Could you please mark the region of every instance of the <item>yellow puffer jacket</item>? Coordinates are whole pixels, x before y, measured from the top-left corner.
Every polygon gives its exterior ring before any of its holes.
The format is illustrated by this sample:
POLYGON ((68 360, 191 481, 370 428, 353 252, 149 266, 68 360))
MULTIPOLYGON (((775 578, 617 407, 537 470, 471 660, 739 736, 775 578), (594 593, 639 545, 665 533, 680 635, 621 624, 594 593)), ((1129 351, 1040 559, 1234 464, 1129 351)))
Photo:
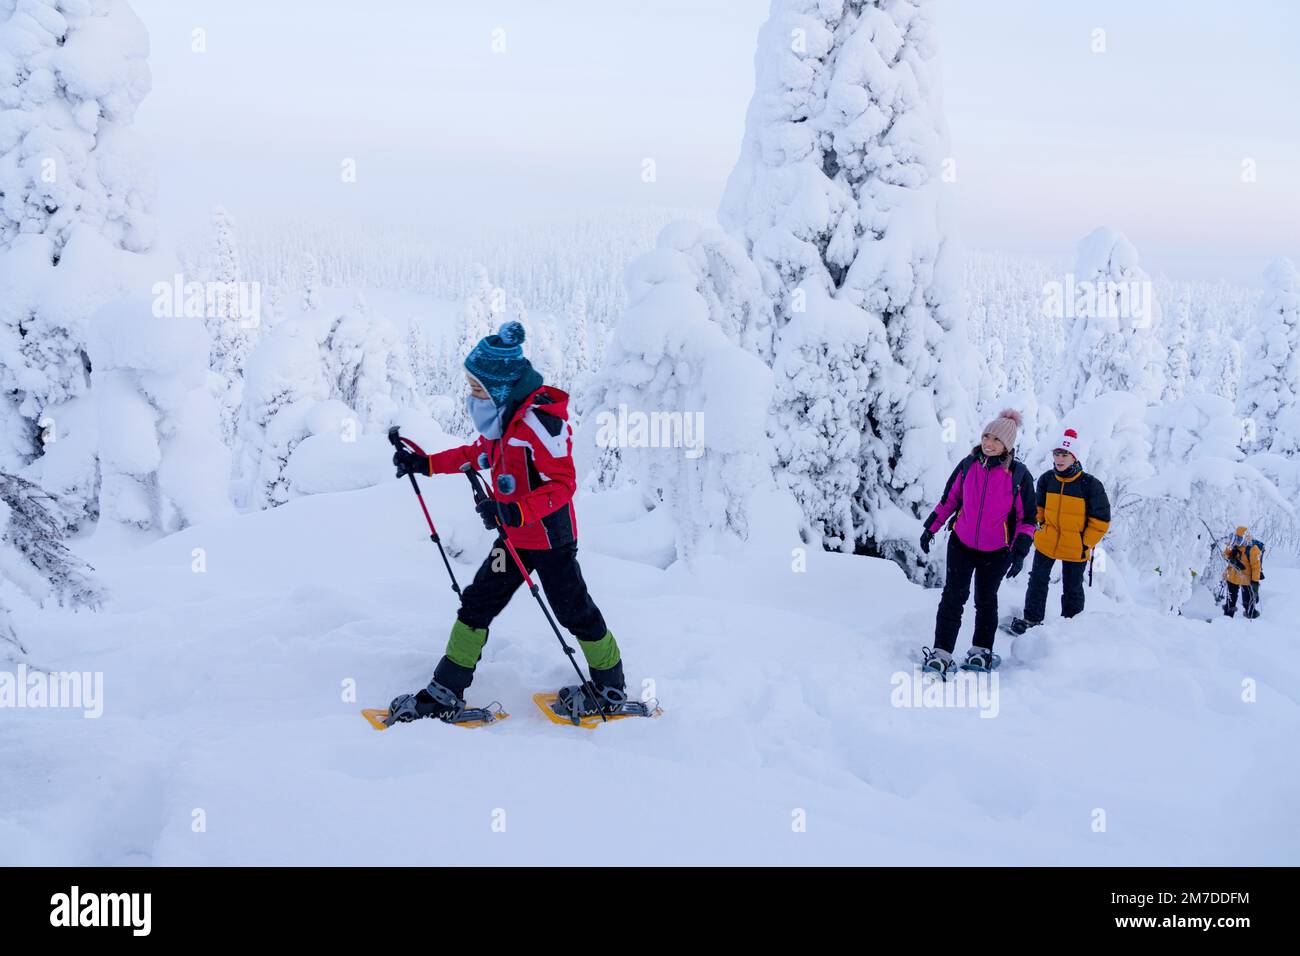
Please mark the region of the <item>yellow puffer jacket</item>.
POLYGON ((1110 504, 1103 485, 1097 478, 1084 472, 1077 461, 1063 473, 1053 469, 1041 475, 1037 483, 1037 519, 1039 526, 1034 539, 1035 550, 1053 559, 1070 562, 1084 562, 1107 531, 1110 521, 1110 504))
POLYGON ((1230 547, 1224 551, 1224 558, 1230 562, 1225 571, 1225 578, 1229 583, 1247 586, 1252 583, 1260 580, 1261 562, 1261 555, 1259 547, 1249 542, 1236 548, 1230 547), (1245 570, 1240 570, 1231 563, 1234 556, 1245 566, 1245 570))

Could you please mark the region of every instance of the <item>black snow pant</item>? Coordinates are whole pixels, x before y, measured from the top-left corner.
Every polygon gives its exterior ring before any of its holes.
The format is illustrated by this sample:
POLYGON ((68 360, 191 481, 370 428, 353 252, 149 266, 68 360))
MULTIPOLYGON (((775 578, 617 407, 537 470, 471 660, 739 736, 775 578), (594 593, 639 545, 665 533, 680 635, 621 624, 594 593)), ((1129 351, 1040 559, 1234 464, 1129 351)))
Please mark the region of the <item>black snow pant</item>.
POLYGON ((934 647, 951 653, 954 649, 962 618, 964 605, 970 596, 972 575, 975 583, 975 629, 972 644, 979 648, 992 649, 998 623, 997 590, 1010 565, 1010 548, 1004 548, 993 551, 980 551, 967 547, 952 533, 948 542, 946 578, 936 617, 934 647))
MULTIPOLYGON (((607 637, 608 629, 605 620, 590 595, 577 560, 577 543, 551 549, 516 549, 524 566, 538 578, 554 617, 584 645, 584 653, 607 637)), ((499 538, 492 550, 477 571, 471 584, 463 589, 457 618, 466 627, 484 632, 483 641, 491 623, 501 612, 524 582, 523 576, 499 538)), ((462 696, 473 678, 473 667, 461 665, 444 655, 435 672, 434 679, 462 696)), ((623 687, 622 663, 620 658, 606 670, 590 669, 595 683, 623 687)))
POLYGON ((1242 600, 1244 614, 1248 618, 1254 618, 1260 616, 1256 607, 1257 595, 1257 585, 1240 585, 1229 582, 1227 586, 1227 601, 1224 608, 1225 615, 1230 617, 1235 616, 1237 602, 1239 594, 1242 600))
MULTIPOLYGON (((1024 610, 1024 620, 1039 623, 1044 621, 1050 576, 1055 560, 1036 550, 1028 582, 1024 610)), ((1084 575, 1087 562, 1062 561, 1062 582, 1061 613, 1066 619, 1082 612, 1085 605, 1084 575)))

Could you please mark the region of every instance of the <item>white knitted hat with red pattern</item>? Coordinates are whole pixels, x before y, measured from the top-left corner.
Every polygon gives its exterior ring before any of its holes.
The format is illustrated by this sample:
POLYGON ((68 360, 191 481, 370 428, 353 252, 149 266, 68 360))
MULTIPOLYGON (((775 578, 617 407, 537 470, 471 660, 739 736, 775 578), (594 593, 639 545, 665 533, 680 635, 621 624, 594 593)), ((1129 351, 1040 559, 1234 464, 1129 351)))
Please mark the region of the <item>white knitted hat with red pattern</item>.
POLYGON ((1083 446, 1076 429, 1072 427, 1068 427, 1064 429, 1061 437, 1053 447, 1053 451, 1058 450, 1065 450, 1070 452, 1077 460, 1082 461, 1083 446))

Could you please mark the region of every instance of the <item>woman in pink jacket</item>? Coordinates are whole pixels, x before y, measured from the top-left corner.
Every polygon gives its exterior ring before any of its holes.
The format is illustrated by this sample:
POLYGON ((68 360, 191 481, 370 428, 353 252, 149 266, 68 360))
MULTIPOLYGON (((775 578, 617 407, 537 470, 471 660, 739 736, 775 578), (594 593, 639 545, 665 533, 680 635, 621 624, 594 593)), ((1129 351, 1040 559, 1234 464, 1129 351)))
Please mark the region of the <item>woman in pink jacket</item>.
POLYGON ((997 591, 1003 577, 1014 577, 1020 572, 1033 541, 1037 501, 1033 478, 1027 467, 1014 454, 1021 417, 1018 411, 1006 408, 985 428, 979 445, 959 463, 948 480, 939 504, 926 519, 920 545, 927 555, 935 533, 951 518, 945 583, 937 612, 934 648, 923 648, 923 670, 946 679, 957 668, 952 656, 973 576, 975 584, 975 632, 963 668, 980 671, 991 670, 1001 660, 991 651, 998 623, 997 591))

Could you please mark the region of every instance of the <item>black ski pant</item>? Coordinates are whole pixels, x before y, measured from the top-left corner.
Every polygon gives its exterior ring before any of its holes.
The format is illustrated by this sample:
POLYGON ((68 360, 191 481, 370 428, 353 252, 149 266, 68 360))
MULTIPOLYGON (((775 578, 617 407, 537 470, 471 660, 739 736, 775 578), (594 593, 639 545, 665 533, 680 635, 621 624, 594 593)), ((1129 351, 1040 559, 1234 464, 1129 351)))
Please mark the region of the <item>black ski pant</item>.
MULTIPOLYGON (((608 631, 605 620, 590 595, 577 560, 577 543, 551 549, 516 549, 520 559, 529 571, 535 573, 555 618, 581 642, 600 642, 608 631)), ((462 592, 458 619, 468 627, 486 631, 524 582, 523 575, 499 538, 492 550, 477 571, 472 582, 462 592)), ((473 679, 473 668, 462 666, 444 655, 435 672, 434 680, 462 695, 473 679)), ((593 672, 593 679, 622 687, 621 661, 608 672, 593 672)))
POLYGON ((973 575, 975 590, 975 627, 972 646, 992 649, 998 623, 997 591, 1010 563, 1010 548, 1004 548, 993 551, 980 551, 967 547, 952 533, 948 542, 946 578, 937 613, 934 646, 949 653, 953 651, 961 624, 964 607, 970 595, 973 575))
MULTIPOLYGON (((1028 581, 1024 610, 1024 620, 1031 622, 1040 622, 1044 620, 1051 571, 1055 563, 1054 559, 1036 550, 1028 581)), ((1085 601, 1084 576, 1087 562, 1062 561, 1062 582, 1061 613, 1064 618, 1072 617, 1084 611, 1085 601)))
POLYGON ((1224 608, 1225 615, 1230 617, 1235 616, 1237 602, 1239 593, 1242 601, 1244 613, 1247 618, 1253 618, 1259 615, 1256 608, 1257 594, 1257 585, 1240 585, 1229 582, 1227 586, 1227 601, 1224 608))

